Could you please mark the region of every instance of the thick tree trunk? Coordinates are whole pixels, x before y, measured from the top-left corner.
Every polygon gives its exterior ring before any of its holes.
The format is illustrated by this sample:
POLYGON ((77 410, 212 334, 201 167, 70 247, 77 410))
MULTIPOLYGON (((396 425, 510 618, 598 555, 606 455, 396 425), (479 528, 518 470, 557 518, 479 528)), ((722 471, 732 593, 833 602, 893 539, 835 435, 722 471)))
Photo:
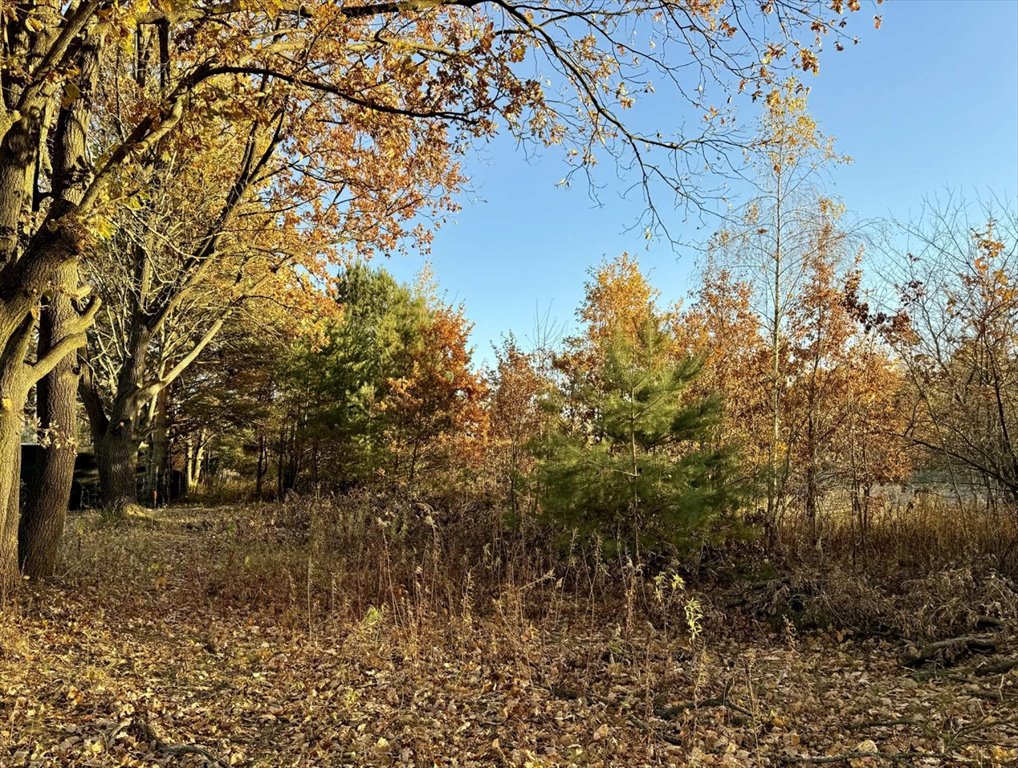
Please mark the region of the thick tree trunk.
MULTIPOLYGON (((24 360, 35 325, 34 319, 30 315, 22 320, 19 326, 7 335, 0 347, 0 598, 5 598, 7 593, 19 580, 19 569, 17 545, 18 522, 20 513, 21 431, 23 426, 29 379, 24 360)), ((0 310, 7 308, 0 302, 0 310)))
MULTIPOLYGON (((19 525, 19 557, 24 573, 39 578, 51 577, 55 569, 70 497, 77 449, 77 400, 78 372, 77 355, 72 353, 64 357, 37 385, 37 406, 40 425, 48 442, 43 452, 40 470, 27 494, 25 509, 19 525)), ((92 94, 98 75, 98 49, 94 40, 85 39, 77 56, 79 97, 61 106, 53 139, 53 196, 64 205, 80 203, 87 180, 86 131, 92 107, 92 94)), ((76 262, 64 260, 54 272, 51 293, 44 301, 40 320, 37 359, 42 359, 56 349, 61 340, 82 331, 73 298, 79 291, 79 276, 76 262)), ((40 160, 45 167, 45 149, 40 147, 40 160)), ((44 124, 41 136, 44 142, 49 131, 44 124)))
MULTIPOLYGON (((25 508, 19 526, 19 560, 24 574, 37 578, 51 577, 56 567, 70 496, 77 446, 77 398, 78 376, 75 355, 68 355, 39 383, 37 389, 37 405, 40 424, 47 442, 43 454, 39 473, 28 488, 25 508)), ((69 293, 77 288, 77 268, 71 263, 58 270, 60 283, 66 290, 56 293, 45 306, 40 323, 39 356, 46 354, 67 332, 67 324, 77 322, 78 316, 69 293)))
POLYGON ((5 599, 8 592, 19 580, 19 574, 17 544, 21 455, 21 431, 24 402, 16 403, 4 392, 4 402, 0 404, 0 604, 5 599))
POLYGON ((100 498, 103 508, 120 511, 129 509, 137 505, 137 461, 138 445, 132 435, 120 433, 114 430, 107 433, 95 441, 96 457, 100 483, 100 498))

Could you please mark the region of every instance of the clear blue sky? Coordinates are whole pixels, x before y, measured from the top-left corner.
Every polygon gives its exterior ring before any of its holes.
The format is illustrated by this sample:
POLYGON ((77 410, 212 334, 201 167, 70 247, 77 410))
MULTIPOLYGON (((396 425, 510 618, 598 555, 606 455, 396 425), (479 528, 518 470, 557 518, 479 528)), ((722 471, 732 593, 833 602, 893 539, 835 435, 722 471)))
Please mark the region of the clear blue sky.
MULTIPOLYGON (((879 31, 857 23, 862 43, 841 53, 829 51, 822 60, 820 76, 803 76, 812 89, 810 107, 825 133, 837 137, 839 150, 852 156, 855 163, 835 170, 831 186, 857 218, 907 217, 928 198, 949 188, 974 196, 993 192, 1018 202, 1018 0, 892 0, 879 7, 884 23, 879 31)), ((474 327, 475 360, 489 361, 492 343, 510 329, 525 343, 532 335, 538 311, 571 328, 588 267, 627 250, 636 254, 668 301, 683 297, 688 290, 695 256, 677 252, 664 241, 645 242, 641 231, 626 231, 640 211, 640 201, 619 199, 625 184, 602 192, 602 207, 593 205, 582 183, 566 190, 555 186, 565 171, 560 155, 551 151, 527 161, 510 140, 498 139, 480 148, 465 161, 474 191, 461 198, 462 210, 437 233, 429 260, 448 300, 463 302, 474 327)), ((685 240, 705 240, 711 229, 676 212, 668 224, 685 240)), ((422 257, 406 254, 381 262, 400 279, 409 280, 425 261, 422 257)), ((662 125, 674 125, 678 117, 659 110, 662 125)), ((755 116, 743 111, 743 123, 755 116)))

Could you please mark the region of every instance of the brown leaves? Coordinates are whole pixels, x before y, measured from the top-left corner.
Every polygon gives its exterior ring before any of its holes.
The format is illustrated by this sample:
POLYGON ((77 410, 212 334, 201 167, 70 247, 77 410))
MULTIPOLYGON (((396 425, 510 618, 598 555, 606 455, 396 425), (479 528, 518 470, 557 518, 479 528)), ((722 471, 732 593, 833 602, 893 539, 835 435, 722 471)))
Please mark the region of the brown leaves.
MULTIPOLYGON (((608 594, 593 602, 567 593, 529 591, 526 620, 510 608, 517 589, 506 583, 501 609, 491 605, 466 620, 460 607, 430 613, 398 601, 367 614, 318 614, 309 633, 306 584, 286 585, 287 576, 241 565, 247 555, 290 552, 293 580, 303 580, 307 553, 265 520, 268 509, 204 511, 209 528, 187 528, 188 517, 164 518, 111 531, 84 525, 70 544, 76 567, 62 585, 31 593, 33 611, 10 604, 0 618, 0 763, 12 766, 200 766, 216 759, 237 766, 493 766, 667 766, 671 765, 756 766, 857 752, 937 755, 931 765, 982 760, 984 765, 1008 765, 1018 744, 1013 726, 1016 671, 963 683, 948 678, 917 684, 898 663, 896 647, 885 642, 828 639, 822 635, 780 638, 758 627, 745 637, 712 631, 702 652, 690 652, 684 638, 638 621, 629 631, 616 626, 618 611, 608 594)), ((376 559, 333 574, 340 597, 351 597, 386 565, 376 559)))

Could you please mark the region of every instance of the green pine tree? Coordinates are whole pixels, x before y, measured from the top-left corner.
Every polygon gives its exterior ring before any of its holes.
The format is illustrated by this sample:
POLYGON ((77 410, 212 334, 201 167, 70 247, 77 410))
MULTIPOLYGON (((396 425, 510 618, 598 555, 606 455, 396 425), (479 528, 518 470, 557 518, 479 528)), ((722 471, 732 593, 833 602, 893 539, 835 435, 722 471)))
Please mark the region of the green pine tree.
POLYGON ((699 370, 699 361, 689 358, 676 362, 667 354, 668 339, 656 320, 649 322, 634 341, 618 336, 598 349, 599 363, 566 388, 573 394, 568 403, 557 404, 564 417, 562 427, 544 442, 539 476, 543 508, 556 522, 608 541, 642 550, 686 546, 698 540, 708 525, 736 508, 741 494, 735 482, 732 452, 704 448, 708 433, 721 414, 717 398, 690 400, 686 389, 699 370))

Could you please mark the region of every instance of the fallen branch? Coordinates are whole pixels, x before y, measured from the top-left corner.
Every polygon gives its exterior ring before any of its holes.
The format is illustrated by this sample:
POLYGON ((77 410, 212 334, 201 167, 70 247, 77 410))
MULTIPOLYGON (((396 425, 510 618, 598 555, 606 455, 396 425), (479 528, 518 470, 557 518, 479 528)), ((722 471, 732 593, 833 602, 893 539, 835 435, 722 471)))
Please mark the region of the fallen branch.
POLYGON ((965 636, 931 643, 921 648, 917 653, 905 656, 902 661, 906 666, 915 668, 934 662, 947 666, 952 666, 962 659, 977 653, 990 653, 997 650, 998 642, 993 637, 979 636, 965 636))
POLYGON ((846 725, 845 727, 852 730, 858 730, 870 728, 877 728, 901 726, 907 725, 921 727, 924 725, 919 721, 914 719, 903 718, 901 719, 877 720, 870 720, 846 725))
POLYGON ((672 719, 686 711, 712 707, 723 707, 727 708, 751 718, 753 717, 752 712, 738 705, 724 697, 715 697, 698 701, 689 701, 663 708, 656 709, 654 713, 658 718, 667 720, 672 719))
POLYGON ((136 720, 135 725, 140 735, 152 744, 156 751, 173 756, 179 756, 189 754, 195 754, 204 758, 207 764, 217 766, 221 768, 230 768, 229 763, 221 758, 213 754, 205 748, 197 745, 187 744, 172 744, 163 740, 148 722, 136 720))
POLYGON ((812 764, 835 764, 859 759, 870 758, 882 759, 891 762, 908 762, 920 759, 927 759, 932 758, 939 759, 943 756, 927 753, 910 752, 894 753, 883 753, 876 751, 854 751, 828 756, 811 756, 807 755, 797 756, 783 756, 780 761, 787 764, 805 763, 812 764))
POLYGON ((665 742, 674 746, 684 746, 684 741, 679 737, 657 728, 639 718, 631 712, 628 716, 628 720, 642 730, 660 739, 665 742))
POLYGON ((1018 658, 1012 658, 997 663, 984 666, 978 666, 972 672, 977 676, 987 676, 1001 674, 1005 674, 1013 669, 1018 668, 1018 658))

